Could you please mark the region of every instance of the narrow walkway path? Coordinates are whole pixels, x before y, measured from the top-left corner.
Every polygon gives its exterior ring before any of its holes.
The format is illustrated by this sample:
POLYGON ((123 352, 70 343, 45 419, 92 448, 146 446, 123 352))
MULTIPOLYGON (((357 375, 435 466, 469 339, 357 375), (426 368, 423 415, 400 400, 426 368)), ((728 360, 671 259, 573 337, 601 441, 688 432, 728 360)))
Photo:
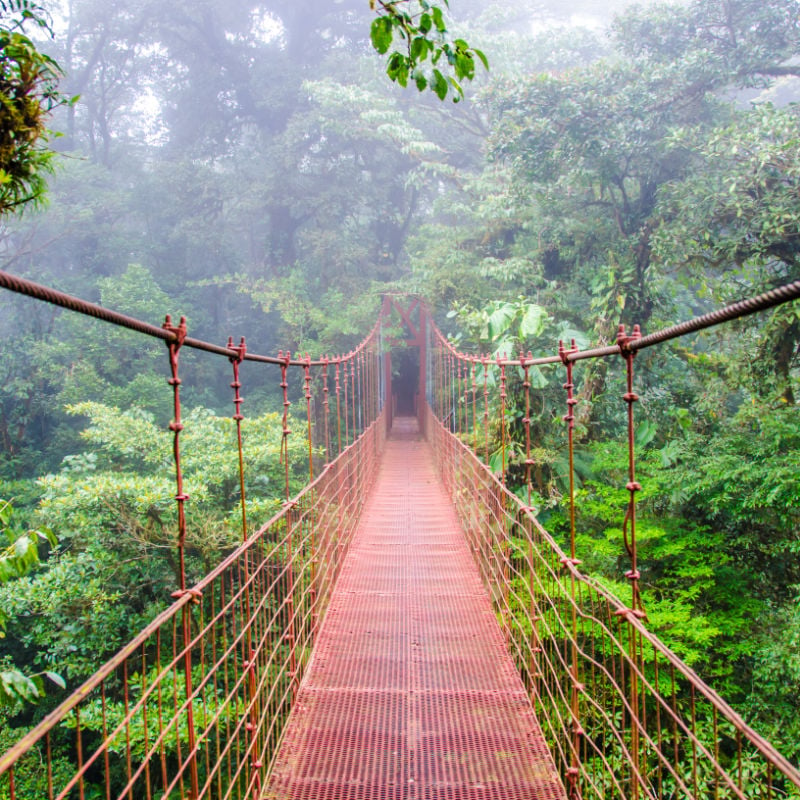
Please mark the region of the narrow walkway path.
POLYGON ((565 797, 524 689, 505 648, 503 638, 454 510, 438 480, 429 446, 416 435, 416 420, 399 418, 386 449, 377 480, 336 587, 265 797, 283 800, 528 800, 565 797))

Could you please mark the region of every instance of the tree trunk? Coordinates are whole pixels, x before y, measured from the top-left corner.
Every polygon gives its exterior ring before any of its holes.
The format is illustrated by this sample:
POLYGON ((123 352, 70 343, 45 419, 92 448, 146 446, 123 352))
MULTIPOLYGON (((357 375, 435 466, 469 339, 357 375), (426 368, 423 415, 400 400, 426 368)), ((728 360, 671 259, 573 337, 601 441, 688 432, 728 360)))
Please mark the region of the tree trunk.
POLYGON ((777 340, 773 349, 773 355, 775 367, 775 372, 782 390, 781 397, 787 404, 794 405, 796 400, 792 384, 791 368, 796 354, 800 337, 800 324, 796 320, 786 324, 776 336, 777 340))

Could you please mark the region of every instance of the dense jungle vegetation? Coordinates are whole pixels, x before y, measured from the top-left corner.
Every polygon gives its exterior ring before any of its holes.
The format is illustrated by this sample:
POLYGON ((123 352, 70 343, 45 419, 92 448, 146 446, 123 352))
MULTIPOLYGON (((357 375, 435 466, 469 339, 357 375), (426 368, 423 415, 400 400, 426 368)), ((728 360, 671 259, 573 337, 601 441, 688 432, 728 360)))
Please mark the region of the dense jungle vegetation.
MULTIPOLYGON (((189 335, 219 343, 244 334, 257 352, 343 352, 362 337, 388 288, 421 293, 463 350, 551 355, 561 337, 585 346, 613 341, 619 323, 651 330, 800 277, 800 3, 796 0, 691 0, 654 3, 454 0, 449 28, 479 50, 461 49, 464 92, 426 72, 381 59, 388 28, 372 28, 368 0, 176 0, 157 9, 143 1, 53 0, 35 41, 52 59, 39 62, 34 83, 52 105, 50 148, 28 160, 28 182, 0 184, 2 268, 158 324, 167 313, 188 315, 189 335), (46 204, 35 205, 52 167, 46 204)), ((6 549, 0 552, 0 751, 84 679, 167 601, 174 583, 172 485, 168 471, 170 402, 164 347, 31 301, 4 295, 0 297, 0 498, 6 549)), ((799 306, 789 306, 639 355, 640 566, 646 608, 653 629, 786 755, 800 759, 800 407, 798 401, 799 306)), ((579 552, 586 568, 625 592, 621 525, 627 500, 621 365, 605 362, 578 367, 579 552)), ((234 545, 237 478, 227 372, 189 353, 184 370, 187 422, 192 575, 199 576, 234 545)), ((535 501, 543 524, 564 533, 565 448, 562 373, 536 372, 535 501)), ((251 458, 250 519, 266 516, 280 495, 278 382, 254 370, 248 377, 248 435, 261 443, 251 458)), ((508 423, 512 441, 523 441, 519 394, 508 423)), ((510 481, 523 480, 521 443, 510 463, 510 481)), ((3 20, 19 6, 1 3, 3 20)))

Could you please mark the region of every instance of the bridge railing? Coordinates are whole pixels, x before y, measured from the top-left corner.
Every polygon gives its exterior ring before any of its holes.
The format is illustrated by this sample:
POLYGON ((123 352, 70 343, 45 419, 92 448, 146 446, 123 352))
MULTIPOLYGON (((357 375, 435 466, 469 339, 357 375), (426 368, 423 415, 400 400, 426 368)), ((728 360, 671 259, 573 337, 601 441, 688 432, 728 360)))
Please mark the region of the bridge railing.
POLYGON ((12 289, 163 339, 168 344, 176 413, 172 424, 181 528, 176 559, 181 563, 181 584, 173 595, 175 601, 0 759, 0 800, 122 798, 260 798, 340 567, 346 554, 383 447, 386 429, 381 398, 380 336, 378 327, 349 355, 318 361, 253 355, 243 345, 219 347, 189 339, 179 326, 154 327, 0 273, 12 289), (289 497, 288 449, 283 449, 287 495, 281 511, 252 533, 246 520, 244 478, 248 453, 239 435, 243 543, 195 586, 187 586, 182 549, 193 533, 184 521, 180 462, 182 429, 178 359, 180 348, 187 346, 223 355, 234 365, 234 420, 242 423, 239 365, 246 359, 271 365, 278 373, 284 401, 284 441, 290 434, 288 370, 299 369, 307 420, 308 470, 312 480, 297 496, 289 497))
MULTIPOLYGON (((619 345, 580 353, 574 346, 548 358, 495 359, 497 415, 477 399, 482 387, 475 371, 491 368, 492 359, 458 353, 437 329, 432 329, 428 358, 430 377, 427 429, 442 476, 455 505, 513 657, 524 682, 570 799, 711 798, 715 800, 800 798, 800 772, 755 731, 661 641, 648 630, 638 587, 635 530, 637 490, 633 441, 633 351, 798 296, 800 283, 647 337, 621 335, 619 345), (573 363, 582 358, 622 356, 626 362, 629 451, 628 489, 631 496, 624 522, 632 568, 625 574, 633 588, 627 605, 582 571, 575 550, 573 363), (524 425, 530 425, 530 367, 557 363, 566 367, 567 427, 570 490, 567 499, 572 531, 570 552, 566 552, 538 522, 533 508, 505 486, 505 451, 496 475, 468 446, 469 441, 487 456, 483 441, 491 423, 499 431, 504 449, 506 369, 520 368, 526 395, 524 425)), ((532 461, 529 436, 525 461, 529 487, 532 461)))
POLYGON ((441 468, 518 669, 529 692, 538 718, 566 786, 575 785, 571 797, 624 798, 767 798, 800 797, 800 774, 652 633, 624 604, 579 570, 518 497, 508 491, 472 451, 430 413, 428 426, 441 468))
POLYGON ((380 417, 308 486, 233 554, 156 618, 141 633, 0 760, 0 798, 59 798, 82 797, 150 798, 258 797, 288 716, 330 596, 330 590, 344 558, 380 453, 385 427, 380 417))

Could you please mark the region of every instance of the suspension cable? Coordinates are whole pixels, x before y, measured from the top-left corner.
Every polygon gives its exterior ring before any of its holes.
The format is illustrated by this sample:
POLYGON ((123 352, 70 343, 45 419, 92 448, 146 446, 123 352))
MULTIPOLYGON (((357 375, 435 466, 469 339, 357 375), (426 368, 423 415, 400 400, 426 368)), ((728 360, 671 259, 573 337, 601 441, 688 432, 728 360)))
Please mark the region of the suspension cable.
MULTIPOLYGON (((172 331, 54 289, 24 278, 0 270, 0 287, 42 301, 112 324, 132 330, 164 341, 168 343, 176 341, 176 336, 172 331)), ((309 362, 306 358, 291 359, 287 362, 285 358, 246 352, 243 360, 279 365, 286 364, 293 367, 320 366, 325 365, 325 359, 313 360, 309 362)), ((237 348, 229 348, 187 336, 182 342, 182 346, 235 359, 238 355, 237 348)), ((355 349, 346 356, 340 356, 338 360, 345 361, 363 351, 372 335, 377 329, 379 322, 355 349)), ((338 359, 329 359, 328 363, 334 362, 338 359)))
MULTIPOLYGON (((628 351, 636 351, 724 323, 743 318, 800 298, 800 280, 734 303, 722 308, 657 331, 637 339, 631 339, 621 344, 604 346, 568 353, 567 358, 571 361, 576 361, 618 355, 628 351)), ((459 358, 478 364, 482 362, 482 356, 457 353, 453 346, 438 329, 433 330, 443 347, 459 358)), ((561 363, 562 359, 558 354, 531 359, 525 358, 524 364, 530 366, 538 366, 561 363)), ((512 366, 523 366, 523 360, 498 357, 496 363, 512 366)))

